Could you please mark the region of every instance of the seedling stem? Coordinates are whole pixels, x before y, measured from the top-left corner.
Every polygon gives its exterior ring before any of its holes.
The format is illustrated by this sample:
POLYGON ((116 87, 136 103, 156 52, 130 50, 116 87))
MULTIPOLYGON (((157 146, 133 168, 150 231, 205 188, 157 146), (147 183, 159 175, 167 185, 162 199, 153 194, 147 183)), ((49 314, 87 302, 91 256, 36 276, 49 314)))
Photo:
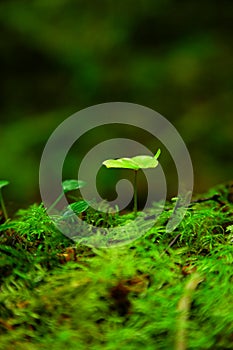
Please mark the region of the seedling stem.
POLYGON ((64 195, 63 192, 62 192, 53 203, 48 209, 47 211, 50 212, 57 204, 61 199, 63 196, 64 195))
POLYGON ((4 201, 2 193, 2 188, 7 185, 9 184, 9 182, 5 180, 0 180, 0 203, 2 210, 5 220, 8 220, 8 216, 4 201))
POLYGON ((7 212, 3 198, 2 193, 0 188, 0 202, 2 210, 5 220, 8 220, 8 216, 7 212))
POLYGON ((136 217, 137 214, 137 176, 138 170, 134 170, 134 208, 133 210, 136 217))

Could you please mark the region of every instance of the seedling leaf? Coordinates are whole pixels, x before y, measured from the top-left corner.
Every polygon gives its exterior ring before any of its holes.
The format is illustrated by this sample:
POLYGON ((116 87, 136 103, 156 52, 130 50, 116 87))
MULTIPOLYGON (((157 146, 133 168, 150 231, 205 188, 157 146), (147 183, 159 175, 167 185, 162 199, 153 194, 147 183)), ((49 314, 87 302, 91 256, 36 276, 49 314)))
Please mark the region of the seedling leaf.
POLYGON ((150 168, 154 168, 158 165, 158 161, 154 157, 148 156, 137 156, 132 158, 135 163, 137 164, 139 169, 142 168, 140 169, 150 168))
POLYGON ((141 155, 130 158, 109 159, 109 160, 104 161, 103 164, 104 165, 108 168, 124 168, 136 170, 150 168, 154 168, 158 165, 158 161, 157 159, 161 153, 160 148, 153 157, 149 156, 141 155))
POLYGON ((66 180, 62 182, 62 187, 64 192, 66 193, 70 191, 76 190, 85 186, 86 184, 86 182, 79 180, 69 179, 71 180, 66 180))
POLYGON ((108 168, 123 168, 130 169, 134 170, 135 174, 134 179, 134 212, 136 216, 137 210, 137 174, 139 169, 155 168, 158 164, 158 160, 157 159, 162 151, 159 148, 156 153, 153 157, 151 156, 141 155, 130 158, 109 159, 104 161, 102 164, 106 166, 108 168))
POLYGON ((115 159, 117 160, 111 159, 107 160, 103 162, 103 166, 104 165, 108 168, 124 168, 138 170, 139 168, 138 164, 131 158, 121 158, 119 159, 115 159))
POLYGON ((82 200, 75 202, 69 205, 68 208, 69 209, 70 209, 77 214, 79 214, 85 211, 90 206, 89 203, 83 200, 82 200))
POLYGON ((4 187, 9 184, 9 181, 5 180, 1 180, 0 183, 0 189, 4 187))

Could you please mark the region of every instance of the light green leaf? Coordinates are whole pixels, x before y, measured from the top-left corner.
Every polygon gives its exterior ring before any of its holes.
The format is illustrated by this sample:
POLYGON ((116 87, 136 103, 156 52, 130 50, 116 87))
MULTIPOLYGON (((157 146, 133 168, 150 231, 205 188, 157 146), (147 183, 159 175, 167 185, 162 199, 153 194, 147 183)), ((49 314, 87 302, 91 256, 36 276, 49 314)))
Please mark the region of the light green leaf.
POLYGON ((121 158, 119 159, 115 159, 117 160, 111 159, 107 160, 103 162, 103 166, 104 165, 108 168, 124 168, 138 170, 139 168, 138 164, 133 161, 132 158, 121 158))
POLYGON ((83 212, 90 206, 89 203, 83 200, 82 200, 75 202, 69 205, 68 208, 69 209, 70 209, 77 214, 79 214, 83 212))
POLYGON ((154 157, 148 156, 137 156, 132 158, 136 164, 137 164, 139 168, 143 169, 148 168, 154 168, 158 165, 158 161, 154 157))
POLYGON ((161 153, 160 148, 153 157, 151 156, 147 156, 143 155, 137 156, 130 158, 121 158, 114 160, 115 159, 110 159, 103 162, 103 166, 104 165, 108 168, 124 168, 136 170, 150 168, 154 168, 158 165, 158 161, 157 159, 161 153))
POLYGON ((86 184, 86 182, 80 180, 78 181, 79 180, 69 179, 71 180, 66 180, 62 182, 63 191, 66 193, 67 192, 74 190, 76 190, 85 186, 86 184))
POLYGON ((0 183, 0 189, 4 187, 9 184, 9 181, 5 180, 1 180, 0 183))

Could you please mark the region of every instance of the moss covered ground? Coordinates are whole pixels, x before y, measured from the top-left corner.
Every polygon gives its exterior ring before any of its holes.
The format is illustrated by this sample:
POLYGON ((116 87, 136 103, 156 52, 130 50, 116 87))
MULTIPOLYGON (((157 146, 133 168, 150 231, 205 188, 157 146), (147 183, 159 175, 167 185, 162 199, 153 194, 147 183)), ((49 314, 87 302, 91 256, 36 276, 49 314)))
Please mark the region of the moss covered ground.
POLYGON ((165 228, 172 206, 168 203, 156 223, 145 235, 126 245, 109 249, 94 248, 76 243, 59 233, 46 214, 42 204, 35 204, 17 213, 14 218, 0 223, 0 350, 64 350, 99 350, 172 349, 176 350, 195 349, 233 349, 233 198, 232 183, 217 186, 206 193, 195 197, 189 207, 184 219, 173 232, 167 233, 165 228))

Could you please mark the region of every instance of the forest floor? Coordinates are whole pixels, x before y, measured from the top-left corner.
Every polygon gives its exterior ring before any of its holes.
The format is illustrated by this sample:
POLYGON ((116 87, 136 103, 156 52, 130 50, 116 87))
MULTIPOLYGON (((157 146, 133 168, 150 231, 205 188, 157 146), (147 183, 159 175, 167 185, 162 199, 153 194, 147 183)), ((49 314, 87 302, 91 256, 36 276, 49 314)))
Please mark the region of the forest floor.
POLYGON ((70 350, 121 350, 143 350, 233 349, 233 182, 212 188, 209 192, 195 197, 189 207, 183 220, 173 232, 166 232, 165 227, 172 208, 172 203, 167 203, 164 210, 154 225, 142 236, 126 245, 109 248, 96 248, 72 241, 57 230, 46 213, 42 204, 35 204, 17 213, 13 218, 0 224, 0 350, 62 350, 66 348, 70 350))

